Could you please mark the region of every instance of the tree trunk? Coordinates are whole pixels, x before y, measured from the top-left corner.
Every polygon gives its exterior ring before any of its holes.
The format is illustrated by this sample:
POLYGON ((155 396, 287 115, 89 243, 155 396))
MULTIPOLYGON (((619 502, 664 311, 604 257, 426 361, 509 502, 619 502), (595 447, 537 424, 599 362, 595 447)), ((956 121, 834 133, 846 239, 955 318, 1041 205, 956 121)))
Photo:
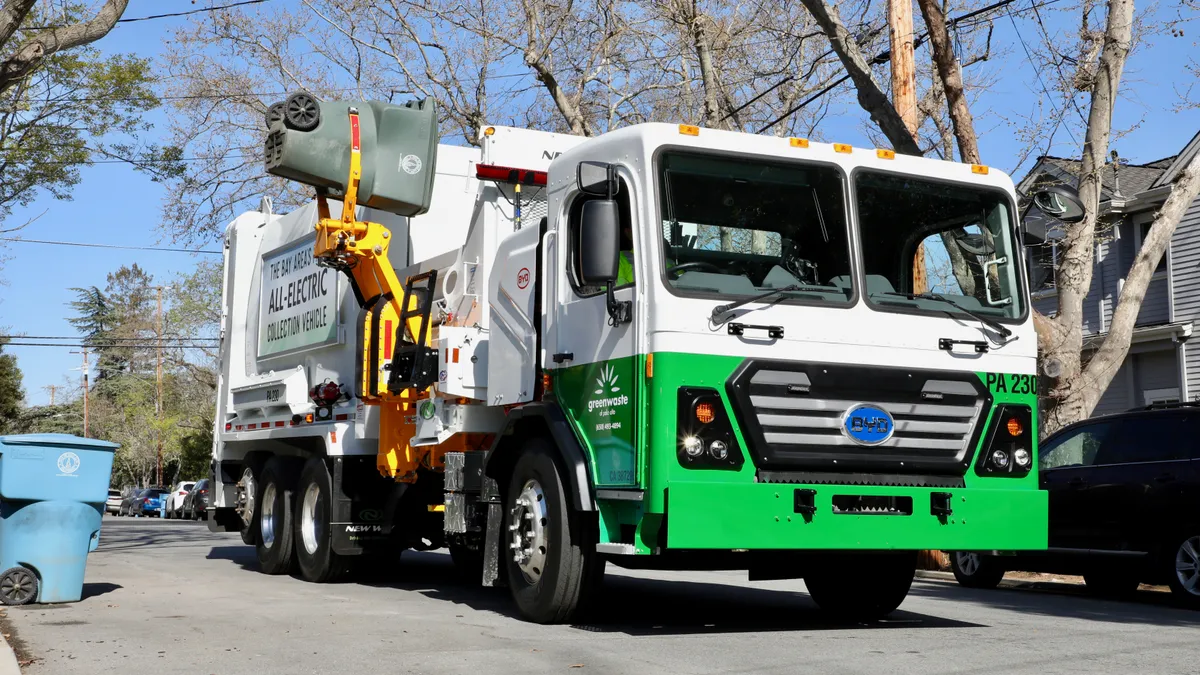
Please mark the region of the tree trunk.
MULTIPOLYGON (((1091 103, 1083 151, 1079 189, 1079 194, 1086 215, 1080 223, 1070 226, 1059 246, 1062 256, 1056 275, 1058 294, 1058 312, 1053 320, 1060 328, 1043 357, 1057 360, 1061 372, 1049 392, 1052 406, 1042 420, 1041 431, 1046 434, 1090 415, 1103 390, 1083 379, 1082 342, 1083 303, 1091 285, 1094 263, 1094 239, 1101 193, 1101 172, 1111 136, 1112 114, 1121 77, 1131 43, 1134 5, 1132 0, 1110 0, 1104 42, 1092 88, 1091 103)), ((1139 306, 1130 306, 1135 316, 1139 306)))
POLYGON ((1112 318, 1107 337, 1088 363, 1079 385, 1073 388, 1067 403, 1071 408, 1084 410, 1085 417, 1093 410, 1127 356, 1137 316, 1154 272, 1166 251, 1177 225, 1200 192, 1200 154, 1197 154, 1179 176, 1162 208, 1157 214, 1126 277, 1112 318))
POLYGON ((946 98, 951 120, 958 143, 961 160, 968 163, 977 164, 981 163, 977 139, 971 114, 966 99, 960 70, 940 4, 937 0, 917 0, 928 29, 933 56, 946 98))

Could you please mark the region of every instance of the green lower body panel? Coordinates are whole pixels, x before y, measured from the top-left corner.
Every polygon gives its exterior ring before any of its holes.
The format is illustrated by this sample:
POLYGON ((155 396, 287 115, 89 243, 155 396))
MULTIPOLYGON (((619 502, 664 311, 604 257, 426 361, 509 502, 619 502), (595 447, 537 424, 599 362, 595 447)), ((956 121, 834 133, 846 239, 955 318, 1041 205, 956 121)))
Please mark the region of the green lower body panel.
POLYGON ((1025 489, 936 488, 779 484, 756 483, 750 484, 672 481, 667 491, 667 546, 676 549, 861 549, 884 550, 1046 550, 1048 499, 1046 491, 1025 489), (836 513, 834 495, 911 497, 911 515, 836 513), (931 515, 931 493, 950 493, 951 515, 941 516, 931 515), (812 500, 815 512, 808 516, 796 512, 796 490, 815 490, 812 500))

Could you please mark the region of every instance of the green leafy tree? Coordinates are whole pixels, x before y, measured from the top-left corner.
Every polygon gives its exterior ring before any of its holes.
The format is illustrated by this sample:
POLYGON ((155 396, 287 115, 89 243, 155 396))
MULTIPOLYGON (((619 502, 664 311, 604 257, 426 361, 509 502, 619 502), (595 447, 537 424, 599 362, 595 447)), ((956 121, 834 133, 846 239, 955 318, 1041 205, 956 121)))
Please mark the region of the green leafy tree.
POLYGON ((110 31, 125 10, 128 0, 109 0, 97 9, 94 2, 47 0, 0 0, 0 232, 12 232, 28 224, 4 224, 14 207, 27 205, 44 192, 58 199, 69 199, 74 186, 80 181, 80 168, 98 156, 129 158, 135 161, 146 153, 157 153, 156 148, 139 146, 138 135, 149 128, 141 113, 159 105, 151 88, 152 76, 149 61, 126 54, 104 55, 92 44, 110 31))
POLYGON ((0 340, 0 434, 11 433, 14 429, 16 420, 21 412, 24 393, 22 386, 22 375, 15 356, 4 353, 4 346, 9 340, 0 340))

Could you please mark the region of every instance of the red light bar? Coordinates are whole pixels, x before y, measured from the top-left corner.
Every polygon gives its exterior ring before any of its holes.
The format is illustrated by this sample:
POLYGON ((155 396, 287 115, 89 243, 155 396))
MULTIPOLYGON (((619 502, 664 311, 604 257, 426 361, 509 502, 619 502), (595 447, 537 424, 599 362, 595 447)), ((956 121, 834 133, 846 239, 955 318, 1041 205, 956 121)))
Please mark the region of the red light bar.
POLYGON ((476 169, 476 178, 482 180, 488 180, 512 184, 534 185, 543 187, 547 185, 547 173, 543 171, 538 171, 491 165, 477 164, 476 169))

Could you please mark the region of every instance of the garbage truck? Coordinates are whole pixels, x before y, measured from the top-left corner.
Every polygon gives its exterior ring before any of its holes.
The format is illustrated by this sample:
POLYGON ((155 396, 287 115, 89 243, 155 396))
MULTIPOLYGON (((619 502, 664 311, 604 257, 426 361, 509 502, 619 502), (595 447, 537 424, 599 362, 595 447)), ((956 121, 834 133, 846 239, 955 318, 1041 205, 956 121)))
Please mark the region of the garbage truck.
POLYGON ((995 168, 900 155, 893 151, 663 123, 638 124, 589 138, 500 126, 485 127, 473 147, 440 144, 433 101, 394 105, 364 101, 320 101, 301 91, 271 110, 265 150, 267 172, 313 187, 315 201, 281 216, 268 205, 237 217, 226 229, 219 386, 208 520, 213 530, 240 532, 266 574, 294 574, 314 583, 344 579, 365 563, 396 565, 400 551, 447 548, 457 568, 482 586, 507 586, 521 616, 535 622, 565 622, 593 605, 607 564, 626 568, 747 570, 751 580, 801 578, 819 608, 845 618, 885 617, 905 600, 921 550, 1012 551, 1047 547, 1047 496, 1037 478, 1037 356, 1016 193, 1009 177, 995 168))

